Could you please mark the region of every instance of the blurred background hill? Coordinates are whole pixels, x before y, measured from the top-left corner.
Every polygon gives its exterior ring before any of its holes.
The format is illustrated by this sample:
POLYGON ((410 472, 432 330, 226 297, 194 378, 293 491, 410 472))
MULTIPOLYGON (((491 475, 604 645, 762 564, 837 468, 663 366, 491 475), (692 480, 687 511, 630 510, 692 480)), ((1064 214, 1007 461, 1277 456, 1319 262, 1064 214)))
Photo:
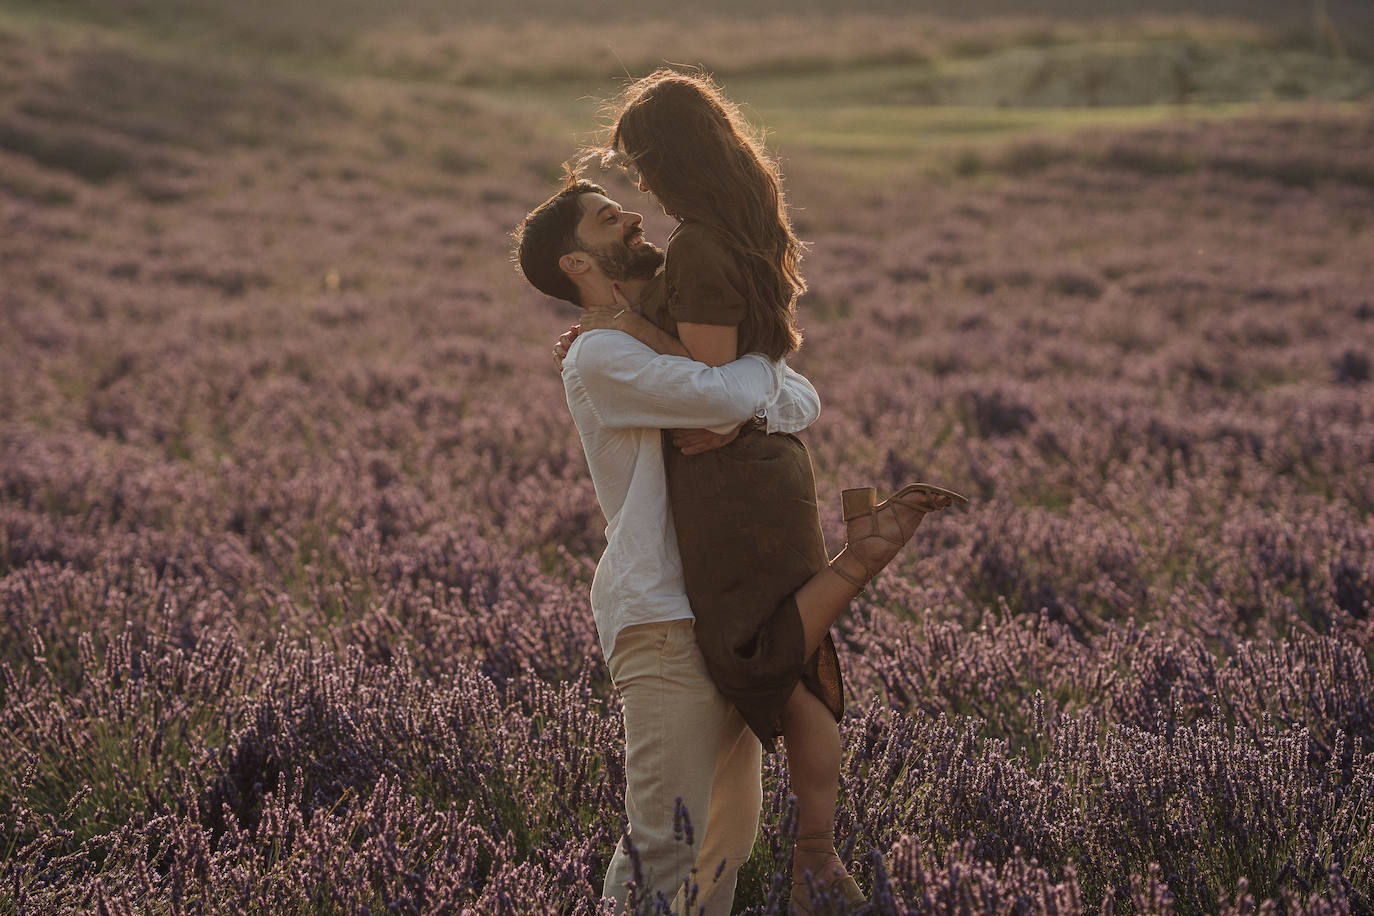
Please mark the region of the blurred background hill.
POLYGON ((1030 15, 1054 18, 1102 18, 1162 14, 1238 17, 1285 29, 1309 26, 1314 12, 1323 10, 1340 26, 1353 31, 1370 27, 1374 14, 1362 0, 1082 0, 925 0, 915 3, 898 0, 751 0, 745 3, 728 0, 702 0, 688 5, 657 0, 632 5, 595 0, 571 6, 551 0, 524 0, 500 5, 479 0, 403 0, 383 5, 360 0, 295 0, 287 3, 253 0, 232 4, 209 4, 196 0, 67 0, 56 9, 40 0, 9 0, 6 6, 107 23, 175 19, 203 24, 248 26, 251 22, 264 32, 299 32, 307 23, 319 31, 373 26, 397 19, 416 19, 427 24, 548 19, 571 25, 583 22, 632 24, 658 18, 689 22, 711 14, 742 18, 784 15, 846 15, 872 13, 891 15, 926 15, 963 19, 1030 15))
MULTIPOLYGON (((0 146, 50 159, 85 122, 113 135, 159 130, 183 142, 208 119, 232 117, 237 142, 266 125, 297 120, 287 109, 354 110, 344 97, 379 99, 413 90, 481 102, 484 113, 529 120, 533 131, 570 148, 593 137, 599 100, 613 95, 626 78, 667 62, 705 68, 728 82, 726 89, 771 132, 771 144, 789 160, 814 161, 857 178, 886 178, 907 171, 932 148, 977 147, 1038 133, 1061 135, 1095 127, 1131 127, 1188 117, 1225 117, 1288 103, 1348 104, 1374 93, 1374 4, 1345 0, 1312 2, 1091 3, 1074 0, 1031 5, 1002 0, 924 3, 724 3, 635 5, 591 3, 573 12, 553 3, 529 2, 510 6, 414 0, 388 4, 335 0, 209 4, 187 0, 45 3, 11 0, 0 11, 0 39, 13 48, 0 90, 0 146), (72 57, 66 92, 75 109, 25 95, 46 48, 72 57), (34 118, 62 123, 48 140, 35 140, 34 118), (161 105, 174 123, 149 126, 161 105), (120 112, 141 108, 130 125, 120 112)), ((77 172, 110 173, 126 168, 119 143, 85 151, 77 172)), ((479 138, 455 133, 447 164, 460 172, 484 161, 479 138)))
MULTIPOLYGON (((1208 0, 1199 3, 1180 0, 1055 0, 1033 4, 1011 0, 935 0, 914 4, 882 0, 785 2, 766 0, 744 4, 715 0, 687 5, 659 2, 636 4, 632 8, 599 0, 573 8, 546 0, 504 4, 412 0, 383 4, 349 0, 301 0, 285 3, 251 0, 227 5, 187 0, 73 0, 56 5, 38 0, 8 0, 3 10, 10 15, 53 22, 79 23, 130 31, 150 40, 182 40, 222 52, 361 59, 379 33, 446 38, 451 48, 482 62, 501 52, 524 60, 526 73, 548 66, 551 48, 562 46, 552 57, 594 59, 604 46, 633 35, 652 41, 666 23, 684 46, 713 33, 712 23, 765 22, 785 28, 781 34, 750 29, 746 42, 760 62, 792 55, 794 67, 807 64, 806 49, 793 46, 787 22, 821 29, 816 45, 830 47, 831 57, 882 58, 896 45, 921 38, 923 21, 934 19, 967 29, 958 38, 964 54, 1005 44, 1007 32, 996 24, 1009 19, 1047 27, 1039 41, 1055 41, 1053 26, 1071 22, 1107 23, 1176 17, 1234 20, 1266 30, 1266 43, 1289 48, 1365 56, 1374 48, 1374 6, 1362 0, 1208 0), (871 23, 879 19, 888 25, 856 42, 848 22, 871 23), (548 34, 546 44, 517 43, 527 27, 548 34)), ((620 53, 639 54, 635 48, 619 48, 620 53)))

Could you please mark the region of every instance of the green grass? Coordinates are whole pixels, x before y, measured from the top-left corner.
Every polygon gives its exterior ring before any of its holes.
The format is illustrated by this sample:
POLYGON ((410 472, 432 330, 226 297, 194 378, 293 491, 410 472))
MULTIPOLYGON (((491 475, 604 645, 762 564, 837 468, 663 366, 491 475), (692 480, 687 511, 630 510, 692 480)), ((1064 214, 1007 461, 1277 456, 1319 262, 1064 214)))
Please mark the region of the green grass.
POLYGON ((770 108, 771 140, 784 156, 792 153, 815 160, 854 179, 879 179, 928 166, 956 154, 998 151, 1014 141, 1051 137, 1062 138, 1090 128, 1134 128, 1189 117, 1226 117, 1255 110, 1256 106, 1234 106, 1190 112, 1164 105, 1085 109, 1014 109, 920 106, 904 107, 860 105, 840 105, 820 111, 781 107, 770 108))

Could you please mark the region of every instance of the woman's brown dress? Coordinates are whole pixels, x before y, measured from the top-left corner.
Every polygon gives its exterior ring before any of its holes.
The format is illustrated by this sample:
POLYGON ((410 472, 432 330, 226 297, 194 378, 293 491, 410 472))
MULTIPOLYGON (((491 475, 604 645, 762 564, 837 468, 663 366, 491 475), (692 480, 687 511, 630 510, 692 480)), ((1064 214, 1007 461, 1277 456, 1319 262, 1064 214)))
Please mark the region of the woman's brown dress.
MULTIPOLYGON (((713 680, 768 749, 772 749, 783 708, 799 679, 839 718, 843 712, 843 682, 834 645, 829 633, 811 659, 804 658, 804 633, 793 593, 827 564, 811 463, 805 446, 794 436, 747 428, 729 445, 696 456, 684 456, 664 431, 664 452, 670 505, 683 564, 686 591, 695 616, 694 632, 713 680)), ((728 243, 707 226, 684 222, 669 240, 665 270, 644 292, 644 315, 674 335, 678 322, 739 326, 740 353, 751 351, 749 307, 737 261, 728 243)))

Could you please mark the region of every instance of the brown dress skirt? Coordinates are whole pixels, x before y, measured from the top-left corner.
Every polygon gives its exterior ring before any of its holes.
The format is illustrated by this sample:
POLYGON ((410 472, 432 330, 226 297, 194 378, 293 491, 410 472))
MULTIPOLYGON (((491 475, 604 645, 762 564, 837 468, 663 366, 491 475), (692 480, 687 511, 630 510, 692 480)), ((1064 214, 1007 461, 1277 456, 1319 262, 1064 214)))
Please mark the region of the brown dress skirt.
POLYGON ((685 587, 695 618, 694 631, 709 672, 718 689, 735 704, 748 725, 770 751, 779 732, 782 710, 799 680, 839 719, 844 710, 843 683, 834 644, 829 634, 811 658, 804 658, 804 633, 793 593, 828 563, 819 520, 813 471, 806 448, 795 436, 745 428, 731 444, 699 455, 685 457, 664 432, 664 452, 671 509, 683 564, 685 587))

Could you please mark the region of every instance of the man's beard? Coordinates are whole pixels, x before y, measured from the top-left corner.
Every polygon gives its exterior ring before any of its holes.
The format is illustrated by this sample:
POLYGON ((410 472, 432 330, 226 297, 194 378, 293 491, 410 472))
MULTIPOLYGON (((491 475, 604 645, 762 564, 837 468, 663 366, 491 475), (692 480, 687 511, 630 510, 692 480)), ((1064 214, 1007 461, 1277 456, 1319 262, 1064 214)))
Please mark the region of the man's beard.
POLYGON ((600 249, 589 250, 588 254, 608 278, 615 281, 647 280, 652 278, 664 262, 665 256, 662 250, 645 240, 642 245, 632 247, 626 243, 612 244, 600 249))

